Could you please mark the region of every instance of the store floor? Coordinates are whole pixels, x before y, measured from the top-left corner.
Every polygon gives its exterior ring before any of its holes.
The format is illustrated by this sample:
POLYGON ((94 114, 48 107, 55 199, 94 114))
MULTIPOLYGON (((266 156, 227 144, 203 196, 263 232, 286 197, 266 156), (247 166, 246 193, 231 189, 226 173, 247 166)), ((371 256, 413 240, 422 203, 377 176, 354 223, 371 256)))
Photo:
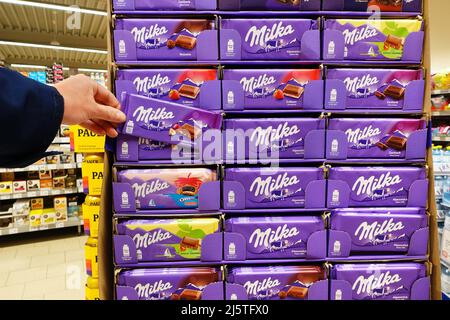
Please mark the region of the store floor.
POLYGON ((49 233, 41 236, 37 235, 29 236, 17 235, 13 238, 5 239, 0 239, 0 300, 9 299, 20 300, 83 300, 85 295, 85 285, 86 277, 84 257, 84 245, 87 239, 84 235, 80 236, 75 232, 49 233))

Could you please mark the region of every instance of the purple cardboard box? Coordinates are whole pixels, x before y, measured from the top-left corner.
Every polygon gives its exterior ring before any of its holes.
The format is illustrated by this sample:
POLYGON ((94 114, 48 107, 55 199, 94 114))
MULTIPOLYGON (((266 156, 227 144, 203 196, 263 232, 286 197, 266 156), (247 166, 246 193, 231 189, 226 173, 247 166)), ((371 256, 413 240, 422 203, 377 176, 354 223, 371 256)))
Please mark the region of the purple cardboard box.
POLYGON ((327 159, 334 160, 357 159, 386 159, 425 160, 427 145, 427 129, 425 120, 411 119, 394 119, 390 118, 382 119, 373 119, 356 118, 352 119, 330 119, 327 132, 327 146, 326 151, 327 159))
POLYGON ((217 10, 217 5, 216 0, 113 0, 113 7, 114 11, 123 11, 146 10, 217 10))
POLYGON ((220 40, 220 56, 222 60, 320 60, 320 34, 317 21, 308 19, 221 19, 220 40))
POLYGON ((325 271, 322 267, 316 266, 273 266, 267 267, 246 267, 232 268, 228 274, 225 285, 225 300, 328 300, 328 284, 325 271))
POLYGON ((188 60, 209 61, 218 59, 218 31, 214 30, 215 26, 215 20, 194 19, 117 19, 115 23, 114 40, 115 60, 119 62, 124 61, 133 62, 155 60, 188 60))
POLYGON ((117 182, 113 184, 114 207, 116 212, 131 212, 144 209, 202 209, 201 203, 204 202, 211 206, 216 206, 212 209, 218 209, 220 201, 220 184, 217 180, 217 176, 214 170, 203 168, 191 168, 187 169, 178 168, 162 169, 130 169, 117 172, 117 182))
POLYGON ((332 211, 330 221, 328 256, 333 258, 340 257, 347 257, 361 255, 382 254, 393 254, 411 256, 426 256, 428 245, 428 217, 424 209, 416 208, 361 208, 359 209, 339 209, 332 211))
POLYGON ((117 223, 116 228, 116 235, 114 235, 114 247, 115 261, 116 265, 125 265, 145 262, 162 261, 180 261, 187 260, 218 261, 222 261, 222 250, 219 250, 222 245, 222 233, 219 232, 220 222, 217 218, 186 218, 182 219, 167 219, 127 220, 117 223))
POLYGON ((328 179, 327 204, 329 208, 370 207, 415 207, 426 208, 427 204, 428 185, 427 172, 425 168, 407 167, 339 167, 330 169, 328 179))
POLYGON ((320 159, 324 158, 325 135, 325 123, 323 119, 294 118, 279 118, 259 119, 252 118, 250 119, 231 119, 225 120, 224 125, 225 129, 224 136, 224 142, 225 150, 224 159, 233 160, 271 158, 277 157, 277 159, 320 159))
POLYGON ((333 266, 330 275, 330 296, 331 300, 430 300, 430 279, 427 275, 426 265, 417 263, 391 263, 389 264, 352 264, 342 265, 340 264, 333 266))
POLYGON ((193 107, 196 107, 207 110, 221 110, 221 84, 217 74, 218 70, 209 69, 123 69, 117 71, 115 86, 116 95, 120 99, 124 93, 135 94, 193 107))
POLYGON ((284 208, 306 208, 311 209, 324 208, 325 202, 326 182, 324 179, 324 173, 322 168, 306 168, 278 167, 276 168, 229 168, 225 169, 225 177, 223 183, 223 197, 224 208, 232 210, 247 209, 284 208))
POLYGON ((322 78, 322 71, 318 69, 273 70, 269 69, 223 69, 222 91, 223 107, 226 110, 274 110, 281 111, 284 109, 290 110, 294 109, 315 110, 323 110, 323 90, 324 86, 322 78))
POLYGON ((328 69, 326 73, 325 90, 325 109, 334 110, 356 109, 385 110, 397 110, 422 112, 423 108, 424 98, 425 82, 423 76, 423 70, 376 69, 328 69))
POLYGON ((143 269, 121 270, 116 277, 116 300, 223 300, 223 288, 222 275, 220 269, 214 268, 198 267, 200 268, 167 268, 143 269))
POLYGON ((323 219, 319 216, 284 216, 279 217, 240 217, 227 219, 225 223, 225 245, 224 260, 233 261, 238 261, 268 259, 322 259, 326 258, 326 232, 323 219))
POLYGON ((200 140, 206 130, 220 130, 222 122, 222 115, 218 112, 207 111, 196 108, 132 94, 124 94, 122 102, 122 111, 126 114, 127 118, 126 122, 119 127, 119 132, 128 135, 171 144, 182 144, 186 146, 194 146, 198 140, 200 140))
POLYGON ((272 10, 281 10, 286 11, 290 10, 297 11, 319 11, 321 7, 321 0, 218 0, 218 8, 221 10, 261 10, 265 9, 272 10))
POLYGON ((386 12, 422 12, 422 0, 324 0, 322 6, 322 10, 327 11, 372 11, 379 12, 377 11, 386 12))
POLYGON ((396 20, 378 19, 336 19, 325 20, 323 50, 323 59, 328 60, 399 60, 415 62, 420 62, 422 58, 424 36, 423 27, 423 21, 418 19, 400 19, 396 20))

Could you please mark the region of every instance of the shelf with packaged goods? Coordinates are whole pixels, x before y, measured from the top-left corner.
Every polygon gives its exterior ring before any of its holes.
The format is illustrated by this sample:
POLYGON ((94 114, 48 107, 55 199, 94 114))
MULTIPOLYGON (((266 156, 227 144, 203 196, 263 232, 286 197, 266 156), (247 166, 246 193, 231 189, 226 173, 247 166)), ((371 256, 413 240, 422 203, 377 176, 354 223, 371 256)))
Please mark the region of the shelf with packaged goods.
POLYGON ((433 90, 431 94, 434 95, 449 95, 450 93, 450 89, 446 89, 448 90, 433 90))
POLYGON ((80 228, 83 224, 83 220, 78 217, 71 217, 66 221, 62 221, 50 224, 43 225, 32 227, 28 224, 24 224, 24 225, 6 228, 0 228, 0 236, 3 236, 24 233, 31 232, 48 230, 53 229, 58 229, 70 227, 75 227, 75 226, 80 228))
POLYGON ((450 142, 450 136, 433 136, 432 141, 435 142, 450 142))
POLYGON ((58 195, 73 194, 83 193, 83 192, 82 188, 69 188, 65 189, 45 190, 36 191, 32 191, 20 193, 4 194, 0 194, 0 200, 20 199, 27 198, 41 197, 58 195))
POLYGON ((450 117, 450 110, 447 110, 443 111, 433 111, 432 113, 432 117, 450 117))
POLYGON ((23 172, 32 171, 49 170, 70 169, 82 168, 81 167, 82 163, 78 163, 57 164, 51 164, 33 165, 23 168, 16 168, 10 169, 4 168, 0 168, 0 173, 13 172, 23 172))

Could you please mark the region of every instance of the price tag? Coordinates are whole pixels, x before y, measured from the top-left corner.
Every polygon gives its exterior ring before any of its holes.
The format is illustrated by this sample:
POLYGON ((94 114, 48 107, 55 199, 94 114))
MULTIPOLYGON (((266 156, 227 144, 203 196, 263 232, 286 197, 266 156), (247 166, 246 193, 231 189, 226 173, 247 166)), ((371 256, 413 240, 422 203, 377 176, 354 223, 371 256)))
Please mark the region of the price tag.
POLYGON ((37 192, 35 191, 30 191, 32 192, 28 192, 28 196, 31 197, 36 197, 37 196, 37 192))
POLYGON ((80 126, 70 126, 70 147, 71 151, 78 153, 100 153, 104 152, 105 144, 105 136, 100 136, 80 126))
POLYGON ((18 228, 11 228, 10 230, 9 228, 9 232, 10 236, 12 234, 17 234, 18 232, 18 228))
POLYGON ((42 225, 42 227, 41 225, 39 229, 42 230, 48 230, 49 226, 47 225, 42 225))
POLYGON ((65 222, 60 222, 56 223, 55 229, 56 228, 63 228, 65 226, 64 223, 65 222))
POLYGON ((29 231, 31 232, 39 230, 38 229, 38 227, 30 227, 29 231))
POLYGON ((49 191, 47 190, 43 191, 41 191, 41 195, 44 196, 48 196, 49 195, 49 191))

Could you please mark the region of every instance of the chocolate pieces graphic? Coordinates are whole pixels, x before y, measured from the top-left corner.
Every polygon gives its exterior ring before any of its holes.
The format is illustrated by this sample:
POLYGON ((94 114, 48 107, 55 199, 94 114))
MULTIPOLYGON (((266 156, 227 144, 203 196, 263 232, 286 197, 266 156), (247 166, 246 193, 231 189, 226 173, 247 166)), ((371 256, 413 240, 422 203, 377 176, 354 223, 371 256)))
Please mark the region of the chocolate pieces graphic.
POLYGON ((180 95, 181 96, 192 99, 196 99, 199 93, 200 93, 200 89, 199 87, 183 84, 179 89, 178 91, 180 95))
POLYGON ((302 95, 304 91, 304 88, 299 86, 291 85, 293 84, 287 84, 283 90, 284 95, 295 99, 299 99, 302 95))
POLYGON ((308 290, 309 289, 297 286, 290 286, 288 290, 286 291, 280 291, 279 294, 280 299, 284 299, 288 297, 291 297, 297 299, 303 299, 307 296, 308 290))
POLYGON ((383 93, 379 91, 376 91, 375 94, 375 96, 381 100, 384 100, 386 97, 387 96, 383 93))
POLYGON ((376 143, 376 147, 377 145, 381 150, 386 151, 389 147, 384 143, 380 141, 376 143))
POLYGON ((171 296, 171 300, 201 300, 202 292, 198 290, 186 289, 185 289, 179 294, 172 294, 171 296))
POLYGON ((389 48, 393 48, 399 50, 403 48, 404 43, 404 39, 393 35, 388 35, 386 40, 384 44, 384 47, 388 49, 389 48))
POLYGON ((407 139, 402 137, 395 136, 391 136, 386 142, 386 145, 390 148, 400 151, 404 150, 406 147, 407 139))
POLYGON ((175 45, 184 49, 191 50, 195 48, 197 40, 196 39, 196 38, 185 35, 180 35, 176 38, 175 43, 175 45))
POLYGON ((199 249, 201 240, 189 237, 183 237, 182 242, 181 240, 180 247, 182 247, 187 248, 195 250, 199 249))
POLYGON ((392 85, 390 85, 383 91, 384 95, 393 99, 398 100, 402 99, 403 98, 405 93, 405 89, 404 88, 392 85))

